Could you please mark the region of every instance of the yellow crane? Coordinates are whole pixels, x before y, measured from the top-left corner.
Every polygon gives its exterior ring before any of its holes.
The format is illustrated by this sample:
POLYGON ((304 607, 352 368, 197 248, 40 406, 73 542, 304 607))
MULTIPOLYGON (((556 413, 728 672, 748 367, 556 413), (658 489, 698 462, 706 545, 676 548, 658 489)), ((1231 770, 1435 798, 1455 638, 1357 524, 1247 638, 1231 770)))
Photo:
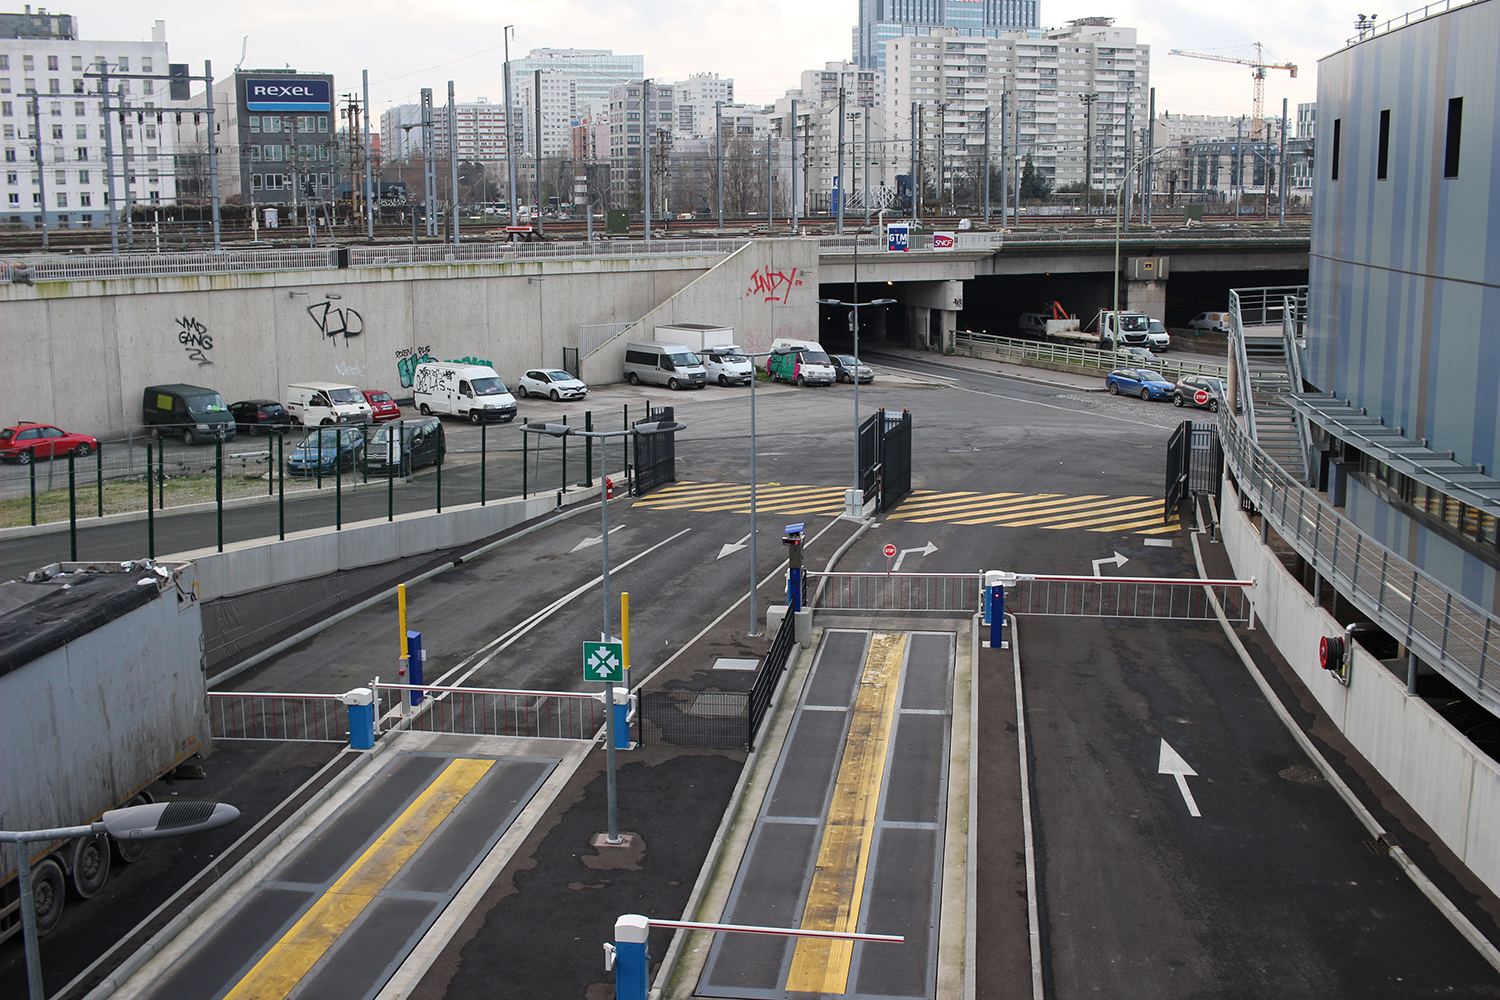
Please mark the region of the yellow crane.
POLYGON ((1265 61, 1262 43, 1254 42, 1256 54, 1254 60, 1228 56, 1174 49, 1170 50, 1170 54, 1187 57, 1248 66, 1252 67, 1253 93, 1252 140, 1262 139, 1264 112, 1264 84, 1267 69, 1289 70, 1291 78, 1297 78, 1298 66, 1292 63, 1269 63, 1265 61))

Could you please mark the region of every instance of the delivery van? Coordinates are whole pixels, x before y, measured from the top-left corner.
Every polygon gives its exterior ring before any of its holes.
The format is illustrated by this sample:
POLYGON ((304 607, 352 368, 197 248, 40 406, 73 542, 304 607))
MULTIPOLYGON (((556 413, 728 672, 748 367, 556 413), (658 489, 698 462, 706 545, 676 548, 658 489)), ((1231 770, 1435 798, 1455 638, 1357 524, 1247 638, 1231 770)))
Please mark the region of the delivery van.
POLYGON ((773 378, 801 385, 833 385, 836 378, 836 371, 829 357, 818 343, 793 339, 777 338, 772 343, 771 348, 774 353, 767 358, 767 372, 773 378))
POLYGON ((642 383, 664 385, 674 390, 685 388, 701 389, 707 382, 707 374, 696 353, 684 345, 652 341, 648 342, 630 342, 625 345, 624 377, 632 386, 642 383))
POLYGON ((189 445, 218 438, 233 439, 237 429, 234 417, 218 392, 210 388, 185 384, 169 384, 146 387, 143 393, 143 421, 151 430, 153 436, 178 435, 189 445))
POLYGON ((308 426, 323 426, 337 424, 369 423, 372 417, 372 408, 359 389, 352 385, 327 382, 290 383, 286 388, 286 407, 293 423, 308 426))
POLYGON ((492 367, 485 365, 450 362, 429 362, 417 365, 414 374, 414 402, 422 415, 442 415, 465 416, 474 424, 489 421, 509 422, 516 416, 518 408, 515 398, 492 367))
POLYGON ((698 353, 709 381, 715 381, 722 386, 749 384, 754 378, 754 368, 749 359, 738 345, 730 343, 709 347, 698 353))

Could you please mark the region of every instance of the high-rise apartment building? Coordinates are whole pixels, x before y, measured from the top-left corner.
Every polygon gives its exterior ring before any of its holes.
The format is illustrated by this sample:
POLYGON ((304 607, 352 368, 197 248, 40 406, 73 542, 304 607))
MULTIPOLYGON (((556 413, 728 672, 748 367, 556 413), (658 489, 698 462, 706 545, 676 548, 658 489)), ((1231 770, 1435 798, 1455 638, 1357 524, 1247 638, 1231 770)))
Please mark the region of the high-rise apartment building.
POLYGON ((513 91, 538 70, 572 78, 576 84, 576 106, 571 110, 574 118, 608 112, 611 88, 634 81, 640 81, 644 75, 644 56, 616 54, 611 50, 541 48, 531 50, 526 57, 512 59, 510 65, 513 91))
MULTIPOLYGON (((654 152, 666 147, 670 140, 675 119, 675 87, 671 84, 645 84, 638 82, 614 86, 609 92, 611 204, 636 210, 641 206, 643 143, 650 141, 654 152)), ((658 156, 656 170, 661 168, 663 160, 658 156)))
MULTIPOLYGON (((703 134, 697 130, 704 115, 712 115, 717 105, 734 106, 734 83, 732 78, 722 78, 712 73, 694 73, 687 80, 674 83, 677 106, 677 118, 676 127, 679 134, 686 137, 703 134)), ((711 127, 707 134, 712 135, 711 127)))
POLYGON ((517 118, 520 134, 516 136, 517 155, 532 156, 536 154, 538 120, 541 125, 541 156, 546 157, 568 157, 571 144, 571 128, 580 118, 578 103, 578 79, 575 75, 560 71, 536 71, 516 79, 513 84, 517 108, 517 118))
POLYGON ((994 38, 1008 32, 1038 28, 1038 0, 859 0, 859 21, 854 30, 853 61, 862 67, 884 72, 887 68, 885 47, 891 40, 905 36, 924 36, 939 28, 951 29, 957 37, 994 38))

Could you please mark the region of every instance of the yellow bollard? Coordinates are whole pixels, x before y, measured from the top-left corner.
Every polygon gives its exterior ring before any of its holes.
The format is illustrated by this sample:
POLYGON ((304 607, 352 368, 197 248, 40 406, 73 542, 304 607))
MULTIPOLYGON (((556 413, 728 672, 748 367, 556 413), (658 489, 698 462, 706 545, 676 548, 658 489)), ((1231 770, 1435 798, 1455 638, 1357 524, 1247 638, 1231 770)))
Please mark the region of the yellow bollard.
POLYGON ((620 598, 621 602, 621 635, 623 658, 623 664, 627 679, 627 687, 630 665, 629 610, 629 592, 621 592, 620 598))
POLYGON ((399 653, 401 659, 405 660, 408 656, 406 591, 404 584, 398 584, 398 599, 399 653))

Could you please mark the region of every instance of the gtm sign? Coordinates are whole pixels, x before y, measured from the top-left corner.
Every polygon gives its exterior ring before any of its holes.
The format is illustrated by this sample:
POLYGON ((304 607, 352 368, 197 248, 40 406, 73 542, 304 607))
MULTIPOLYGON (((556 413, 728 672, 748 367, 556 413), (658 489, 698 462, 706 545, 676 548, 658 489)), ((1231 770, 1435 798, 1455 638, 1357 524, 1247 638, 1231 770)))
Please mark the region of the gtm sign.
POLYGON ((246 103, 248 111, 319 111, 326 112, 331 110, 331 84, 329 80, 305 79, 252 79, 246 81, 246 103))

